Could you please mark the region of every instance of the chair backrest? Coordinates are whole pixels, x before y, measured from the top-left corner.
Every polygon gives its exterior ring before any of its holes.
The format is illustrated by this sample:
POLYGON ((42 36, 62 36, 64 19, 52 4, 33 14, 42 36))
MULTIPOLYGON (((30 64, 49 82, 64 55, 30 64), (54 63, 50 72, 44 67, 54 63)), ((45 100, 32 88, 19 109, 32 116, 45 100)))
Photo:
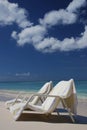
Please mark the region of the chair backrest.
MULTIPOLYGON (((66 97, 70 96, 72 89, 72 85, 70 84, 72 84, 71 80, 67 81, 61 81, 58 83, 56 85, 51 91, 49 94, 50 95, 58 96, 62 98, 68 98, 66 97)), ((49 113, 50 113, 55 110, 55 109, 58 105, 59 101, 60 103, 60 98, 56 97, 47 97, 43 104, 42 105, 43 109, 49 113)))
MULTIPOLYGON (((38 92, 39 93, 45 94, 49 94, 49 93, 52 89, 53 88, 53 84, 52 81, 48 81, 50 82, 45 83, 38 92)), ((33 100, 32 99, 32 104, 37 104, 37 103, 39 100, 40 98, 43 102, 45 99, 45 97, 41 97, 35 96, 33 100)))
POLYGON ((50 92, 52 90, 53 86, 53 85, 52 81, 48 81, 50 82, 45 83, 41 88, 38 93, 42 93, 45 94, 46 92, 46 94, 50 92))

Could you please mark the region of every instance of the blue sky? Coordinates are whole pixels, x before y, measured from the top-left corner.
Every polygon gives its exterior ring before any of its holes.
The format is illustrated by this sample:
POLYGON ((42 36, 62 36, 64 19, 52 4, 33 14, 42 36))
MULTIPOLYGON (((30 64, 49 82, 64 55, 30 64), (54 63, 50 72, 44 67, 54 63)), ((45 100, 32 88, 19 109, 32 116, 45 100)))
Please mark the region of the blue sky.
POLYGON ((67 0, 69 1, 61 0, 36 0, 38 1, 32 0, 0 0, 0 81, 18 81, 45 80, 58 80, 63 79, 61 80, 73 78, 77 80, 86 80, 87 78, 87 1, 85 0, 67 0))

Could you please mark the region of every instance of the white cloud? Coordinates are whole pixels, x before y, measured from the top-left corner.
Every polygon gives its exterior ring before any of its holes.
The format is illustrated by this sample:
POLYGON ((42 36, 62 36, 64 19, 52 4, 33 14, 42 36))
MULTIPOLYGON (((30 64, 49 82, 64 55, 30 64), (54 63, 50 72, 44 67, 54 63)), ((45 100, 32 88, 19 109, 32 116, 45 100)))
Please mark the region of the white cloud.
POLYGON ((67 11, 72 12, 77 12, 79 8, 80 9, 82 7, 86 6, 86 0, 73 0, 69 5, 67 8, 67 11))
MULTIPOLYGON (((36 50, 40 51, 44 53, 46 53, 58 51, 69 51, 77 49, 82 49, 87 47, 87 26, 85 26, 85 29, 83 33, 78 37, 74 38, 73 36, 70 38, 67 37, 62 40, 60 40, 51 36, 50 38, 49 35, 49 31, 52 26, 59 25, 67 25, 76 23, 78 18, 79 12, 78 14, 78 9, 85 6, 86 4, 86 0, 74 0, 70 3, 66 9, 63 9, 51 11, 45 14, 43 19, 39 19, 39 24, 37 25, 33 25, 31 26, 32 22, 31 24, 27 19, 26 11, 22 8, 20 8, 19 9, 18 4, 13 4, 9 2, 6 0, 0 0, 0 25, 8 25, 14 23, 15 21, 18 25, 19 26, 23 28, 21 32, 19 33, 15 31, 12 32, 11 36, 16 40, 18 45, 21 46, 25 45, 26 44, 32 44, 36 50), (8 19, 5 18, 8 17, 8 19)), ((27 73, 22 74, 18 74, 17 72, 16 76, 20 76, 18 75, 25 76, 26 74, 27 73)))
POLYGON ((4 25, 10 25, 14 23, 17 23, 18 26, 22 28, 24 28, 28 26, 31 26, 32 23, 28 20, 27 19, 27 11, 25 9, 21 8, 18 7, 18 4, 8 2, 7 0, 0 0, 0 25, 6 26, 4 25))
POLYGON ((63 9, 51 11, 45 14, 43 19, 39 19, 40 24, 47 27, 51 27, 51 26, 63 24, 63 25, 72 24, 76 22, 78 17, 78 12, 77 14, 78 9, 80 9, 82 7, 86 6, 86 0, 73 0, 68 6, 66 9, 63 9))
MULTIPOLYGON (((74 5, 75 0, 72 1, 74 2, 70 3, 70 4, 67 8, 67 10, 64 10, 62 9, 58 11, 52 11, 48 13, 46 13, 43 19, 40 19, 40 24, 42 25, 38 25, 26 28, 21 32, 18 34, 15 32, 12 33, 13 38, 16 38, 18 45, 22 46, 23 45, 27 43, 32 44, 36 50, 40 51, 44 53, 46 53, 58 51, 69 51, 77 49, 82 49, 86 47, 87 47, 87 28, 85 25, 85 29, 83 33, 78 37, 74 38, 73 36, 70 38, 67 37, 62 40, 56 39, 58 38, 51 37, 47 37, 48 31, 49 28, 46 28, 46 26, 49 27, 53 26, 57 24, 71 24, 75 22, 76 22, 78 15, 77 17, 78 12, 77 14, 73 13, 71 13, 77 10, 77 9, 83 6, 85 4, 82 4, 82 6, 81 5, 81 3, 77 6, 74 8, 72 12, 71 11, 69 13, 69 9, 71 5, 74 5)), ((84 0, 83 1, 83 3, 84 3, 84 0)), ((77 3, 78 5, 78 2, 77 3)))
MULTIPOLYGON (((25 32, 23 32, 19 34, 18 33, 18 37, 17 41, 20 46, 21 46, 27 43, 32 44, 36 50, 46 53, 44 52, 54 52, 59 50, 60 51, 69 51, 77 49, 82 49, 86 47, 87 47, 87 27, 86 25, 85 30, 83 33, 81 33, 80 37, 75 37, 77 38, 72 37, 70 38, 66 38, 63 40, 62 41, 57 39, 58 38, 50 37, 46 37, 46 39, 44 35, 45 31, 43 30, 39 30, 38 33, 36 28, 36 30, 34 33, 32 30, 32 34, 31 32, 32 29, 28 30, 24 29, 26 30, 22 30, 25 32), (42 37, 40 38, 35 38, 38 37, 39 34, 42 37), (33 40, 33 39, 37 39, 38 40, 33 40), (29 34, 31 34, 33 35, 29 35, 29 34), (27 36, 26 33, 28 34, 27 36)), ((37 28, 39 27, 37 26, 34 27, 37 28)), ((31 28, 33 28, 32 26, 31 28)))
POLYGON ((55 52, 53 51, 57 48, 60 49, 61 45, 59 44, 57 39, 52 37, 48 38, 44 38, 44 40, 39 43, 34 45, 34 46, 38 51, 45 52, 55 52))
POLYGON ((44 38, 44 40, 38 44, 35 45, 35 48, 40 51, 45 52, 54 52, 59 50, 62 51, 69 51, 77 49, 82 49, 86 47, 87 47, 87 27, 86 25, 85 30, 81 36, 79 37, 74 38, 74 37, 69 38, 65 38, 65 39, 61 41, 57 39, 52 37, 50 38, 44 38))
POLYGON ((80 49, 85 48, 87 47, 87 26, 85 26, 85 30, 82 34, 81 32, 81 36, 77 41, 78 46, 80 49))
POLYGON ((13 31, 12 36, 12 37, 17 39, 17 42, 19 46, 22 46, 27 43, 31 44, 32 43, 37 43, 41 41, 44 37, 46 33, 46 29, 43 27, 39 25, 35 25, 37 26, 31 26, 33 27, 26 28, 23 30, 18 34, 16 33, 18 32, 13 31))
POLYGON ((56 11, 51 11, 48 13, 46 13, 43 19, 39 19, 40 24, 48 27, 50 26, 50 27, 55 25, 64 24, 71 24, 75 23, 77 19, 77 15, 73 13, 66 11, 68 10, 61 9, 57 11, 55 10, 56 11))
POLYGON ((28 73, 16 73, 16 76, 20 77, 21 76, 25 77, 30 76, 30 72, 26 72, 28 73))
POLYGON ((17 32, 15 31, 13 31, 11 35, 11 37, 15 39, 16 41, 17 37, 17 32))

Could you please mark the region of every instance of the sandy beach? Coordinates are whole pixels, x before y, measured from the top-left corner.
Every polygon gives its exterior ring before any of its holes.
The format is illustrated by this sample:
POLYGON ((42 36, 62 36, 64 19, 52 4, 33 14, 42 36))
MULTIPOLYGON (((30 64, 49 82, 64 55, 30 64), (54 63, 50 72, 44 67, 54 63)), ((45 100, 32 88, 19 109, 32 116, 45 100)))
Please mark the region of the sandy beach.
MULTIPOLYGON (((10 130, 27 130, 31 129, 32 130, 37 130, 35 129, 39 130, 44 129, 42 130, 46 129, 51 130, 55 129, 56 130, 60 129, 63 130, 67 129, 68 130, 72 129, 77 130, 83 130, 81 129, 86 130, 87 128, 87 101, 83 99, 78 100, 78 108, 77 113, 78 111, 76 118, 75 116, 76 122, 77 123, 72 123, 71 119, 70 118, 67 112, 67 115, 65 115, 61 112, 59 116, 55 115, 53 115, 49 116, 49 117, 37 114, 28 113, 27 115, 26 113, 22 114, 22 115, 18 121, 14 121, 13 117, 9 111, 9 110, 5 108, 5 104, 6 100, 11 99, 17 95, 15 94, 13 94, 13 96, 9 94, 6 95, 6 92, 4 95, 0 93, 0 129, 3 130, 7 129, 10 130)), ((61 104, 59 107, 59 111, 60 109, 61 104)))

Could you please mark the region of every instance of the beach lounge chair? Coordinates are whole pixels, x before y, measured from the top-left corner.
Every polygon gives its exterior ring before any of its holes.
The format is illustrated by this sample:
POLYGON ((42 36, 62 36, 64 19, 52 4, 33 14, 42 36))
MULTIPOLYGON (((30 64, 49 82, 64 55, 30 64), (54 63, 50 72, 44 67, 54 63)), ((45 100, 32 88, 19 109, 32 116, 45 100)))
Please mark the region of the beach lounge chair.
POLYGON ((58 106, 59 102, 62 102, 65 109, 67 109, 67 110, 69 113, 70 117, 73 122, 75 122, 74 117, 73 118, 72 114, 76 114, 77 104, 77 99, 75 87, 74 82, 74 80, 72 79, 68 81, 61 81, 57 84, 56 85, 51 91, 48 95, 44 94, 39 94, 39 93, 32 95, 31 96, 27 101, 26 103, 22 103, 24 102, 17 104, 16 104, 10 107, 10 112, 12 113, 15 120, 18 120, 21 115, 26 108, 28 108, 34 112, 32 113, 36 112, 42 114, 46 114, 46 115, 50 114, 55 111, 58 106), (47 96, 46 100, 40 105, 35 104, 37 105, 30 104, 32 103, 30 101, 33 96, 37 96, 42 97, 47 96))
MULTIPOLYGON (((19 92, 19 93, 16 98, 5 102, 6 109, 7 107, 9 110, 9 107, 17 103, 24 102, 26 102, 26 98, 28 98, 28 95, 27 97, 25 93, 25 96, 23 96, 23 92, 19 92)), ((53 86, 53 85, 52 81, 48 81, 50 82, 45 83, 38 92, 38 93, 43 94, 47 94, 52 90, 53 86)), ((44 101, 46 97, 44 97, 34 96, 32 101, 31 102, 32 104, 36 104, 40 101, 43 102, 44 101)))

